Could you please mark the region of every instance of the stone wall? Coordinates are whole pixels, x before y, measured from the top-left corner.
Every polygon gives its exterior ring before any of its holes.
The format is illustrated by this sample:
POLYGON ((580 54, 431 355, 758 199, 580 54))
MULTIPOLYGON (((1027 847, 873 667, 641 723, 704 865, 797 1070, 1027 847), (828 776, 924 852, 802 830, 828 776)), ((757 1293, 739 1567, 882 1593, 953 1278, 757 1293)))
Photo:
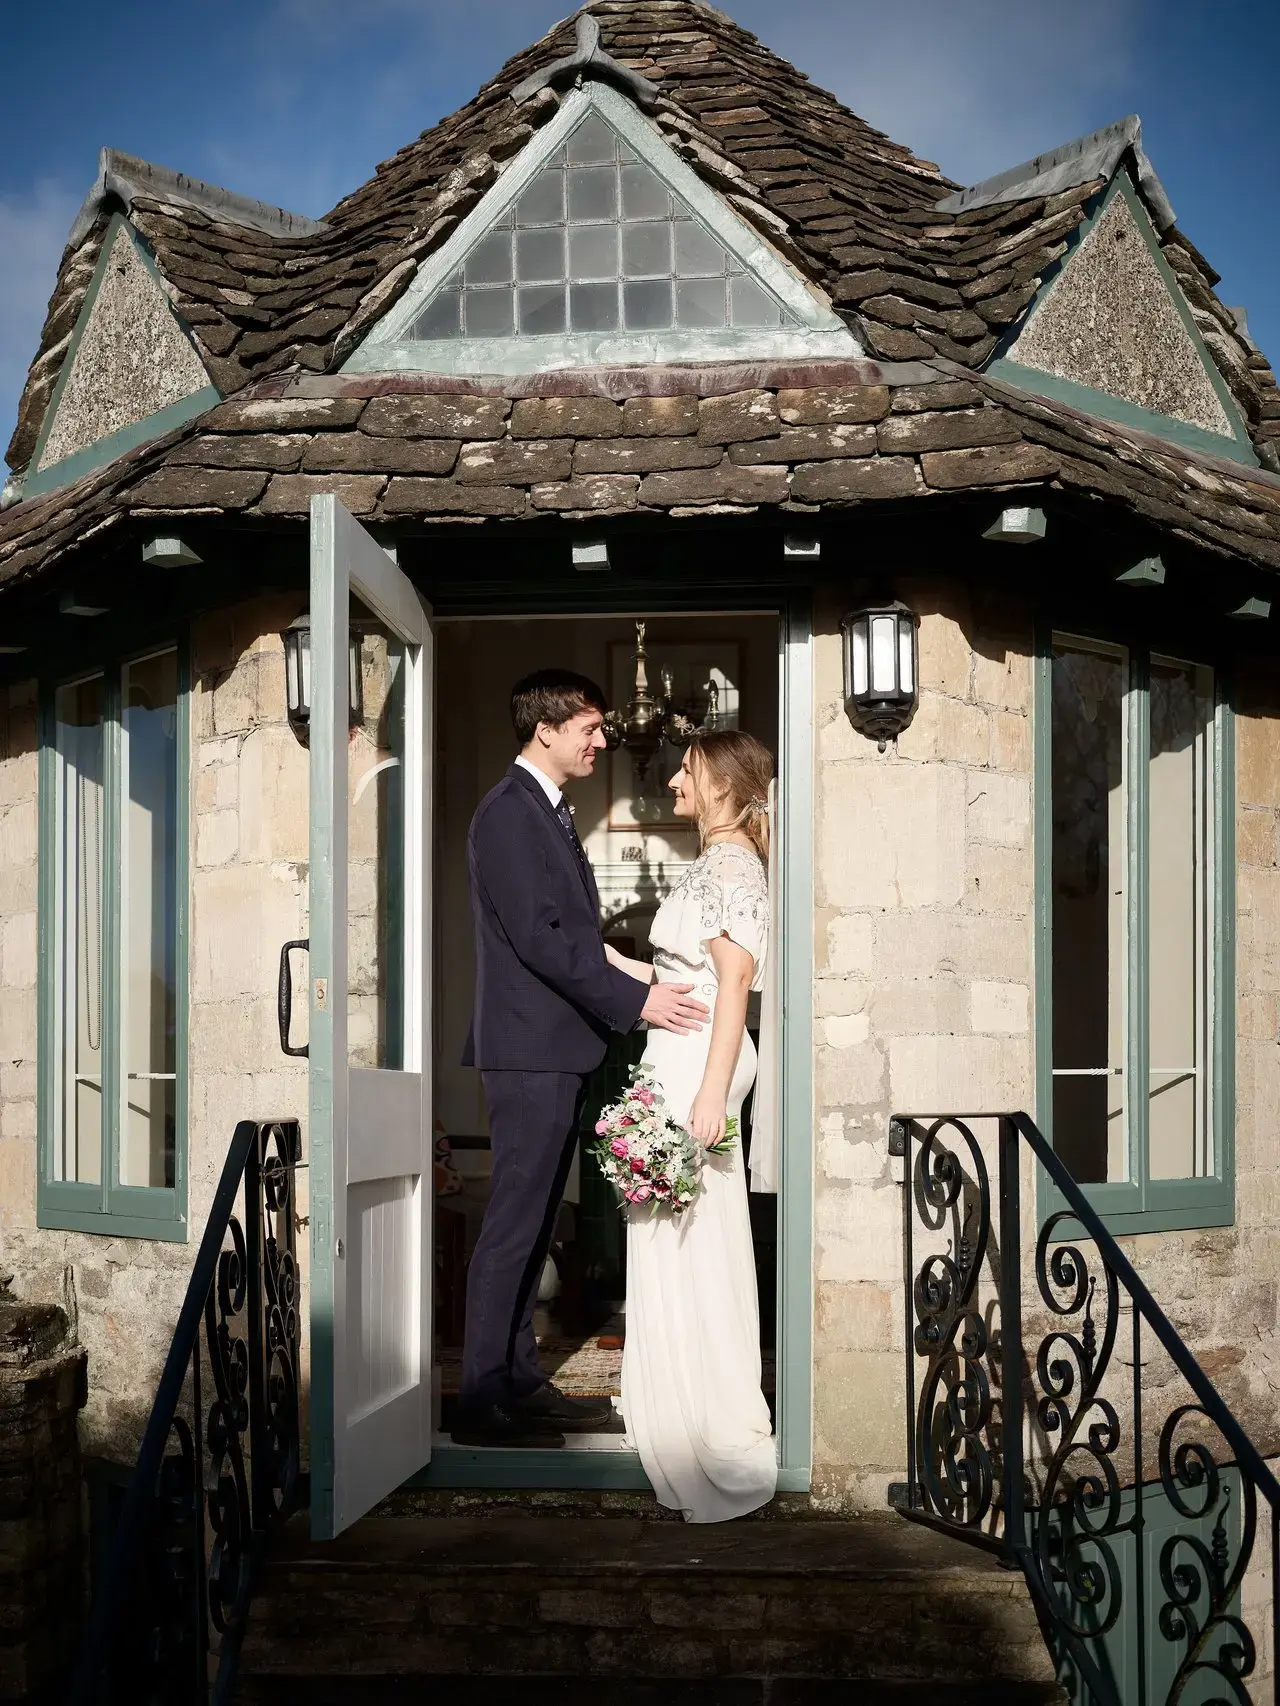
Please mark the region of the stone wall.
POLYGON ((68 1317, 56 1305, 15 1303, 0 1279, 0 1702, 44 1703, 60 1698, 68 1659, 75 1651, 82 1620, 85 1584, 80 1463, 76 1418, 84 1399, 84 1352, 68 1344, 68 1317))
MULTIPOLYGON (((189 1198, 190 1239, 185 1244, 36 1229, 35 927, 36 923, 36 772, 34 691, 28 685, 9 690, 5 748, 0 753, 0 1030, 0 1248, 20 1296, 50 1300, 69 1292, 78 1302, 80 1336, 88 1352, 89 1399, 81 1429, 86 1452, 129 1460, 145 1423, 217 1179, 237 1120, 306 1114, 306 1062, 286 1059, 279 1051, 276 1017, 277 958, 281 942, 306 935, 308 759, 286 722, 281 634, 303 601, 263 599, 200 619, 192 633, 189 1198)), ((299 1212, 306 1215, 306 1173, 300 1175, 299 1212)))
POLYGON ((885 754, 853 730, 844 712, 839 621, 843 606, 824 597, 816 610, 815 1035, 815 1497, 823 1504, 884 1506, 888 1483, 904 1473, 902 1200, 886 1150, 890 1113, 1030 1107, 1034 1104, 1033 1006, 1030 618, 976 606, 952 585, 917 582, 899 589, 920 615, 920 706, 911 726, 885 754))
MULTIPOLYGON (((1034 1106, 1031 626, 1026 611, 983 603, 950 583, 915 580, 900 587, 921 615, 921 704, 913 725, 885 755, 851 729, 843 711, 838 594, 819 598, 816 626, 815 1495, 822 1504, 879 1506, 903 1469, 901 1190, 885 1151, 890 1112, 1034 1106)), ((190 1221, 198 1234, 236 1118, 305 1113, 305 1065, 280 1056, 274 1022, 278 944, 306 933, 307 756, 286 725, 280 635, 300 601, 265 600, 202 618, 193 635, 190 1221)), ((1275 1433, 1271 1396, 1280 1248, 1280 1177, 1269 1152, 1280 1096, 1280 686, 1258 671, 1240 681, 1237 725, 1239 854, 1237 1220, 1229 1229, 1141 1236, 1128 1242, 1141 1272, 1264 1448, 1275 1433)), ((149 1407, 194 1248, 35 1229, 36 752, 34 690, 20 685, 4 700, 0 760, 0 1246, 22 1296, 59 1299, 70 1282, 90 1363, 84 1438, 89 1450, 127 1457, 149 1407)), ((1023 1198, 1029 1244, 1035 1207, 1029 1169, 1023 1198)))
MULTIPOLYGON (((815 828, 815 1497, 823 1504, 880 1506, 905 1469, 901 1165, 887 1158, 889 1114, 1035 1108, 1031 688, 1031 624, 1024 612, 986 609, 953 586, 917 582, 900 589, 920 615, 920 708, 910 729, 884 755, 851 728, 843 710, 838 603, 820 603, 816 624, 817 802, 815 828)), ((1280 1177, 1272 1140, 1280 1107, 1280 682, 1258 668, 1244 672, 1237 689, 1237 896, 1236 1219, 1232 1227, 1126 1236, 1122 1246, 1259 1447, 1275 1451, 1277 1279, 1280 1274, 1280 1177)), ((1035 1182, 1028 1154, 1022 1177, 1024 1251, 1035 1243, 1035 1182)), ((977 1128, 994 1178, 993 1128, 977 1128)), ((1035 1296, 1028 1264, 1023 1296, 1035 1296)))

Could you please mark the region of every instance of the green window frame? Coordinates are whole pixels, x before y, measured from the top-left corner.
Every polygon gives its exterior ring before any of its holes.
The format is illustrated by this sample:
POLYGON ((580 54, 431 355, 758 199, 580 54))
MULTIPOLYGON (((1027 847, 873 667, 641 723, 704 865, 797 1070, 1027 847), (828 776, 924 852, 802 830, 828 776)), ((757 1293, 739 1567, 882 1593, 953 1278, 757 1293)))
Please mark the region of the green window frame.
POLYGON ((37 1112, 38 1147, 37 1224, 42 1228, 181 1242, 188 1237, 188 1001, 190 668, 187 647, 182 643, 154 646, 41 687, 39 716, 38 1063, 37 1112))
MULTIPOLYGON (((1196 1059, 1187 1066, 1152 1059, 1152 979, 1161 980, 1165 937, 1152 948, 1152 873, 1167 882, 1168 863, 1158 859, 1175 838, 1152 835, 1152 678, 1182 670, 1210 675, 1208 663, 1130 635, 1121 641, 1043 625, 1037 636, 1034 689, 1036 898, 1036 1083, 1038 1124, 1054 1143, 1055 1103, 1065 1078, 1103 1076, 1112 1081, 1106 1101, 1107 1160, 1100 1179, 1079 1181, 1087 1196, 1116 1234, 1228 1226, 1234 1221, 1235 935, 1236 904, 1234 728, 1230 681, 1215 663, 1201 700, 1207 710, 1185 752, 1202 754, 1192 791, 1202 794, 1198 854, 1204 867, 1183 879, 1181 902, 1200 885, 1193 941, 1196 1059), (1108 796, 1109 838, 1123 845, 1109 907, 1106 1063, 1101 1070, 1086 1047, 1073 1050, 1054 1021, 1054 951, 1055 866, 1053 697, 1055 649, 1109 659, 1121 681, 1115 745, 1108 762, 1120 772, 1108 796), (1201 1109, 1192 1140, 1192 1176, 1162 1177, 1168 1162, 1152 1163, 1152 1108, 1159 1093, 1180 1083, 1201 1109), (1208 1086, 1192 1075, 1208 1072, 1208 1086)), ((1038 1179, 1038 1206, 1042 1222, 1066 1204, 1043 1172, 1038 1179)), ((1066 1132, 1059 1133, 1064 1161, 1071 1165, 1066 1132)), ((1163 980, 1155 1004, 1168 1003, 1163 980)), ((1063 1221, 1062 1237, 1079 1229, 1063 1221)), ((1095 1023, 1093 1053, 1100 1051, 1095 1023)))

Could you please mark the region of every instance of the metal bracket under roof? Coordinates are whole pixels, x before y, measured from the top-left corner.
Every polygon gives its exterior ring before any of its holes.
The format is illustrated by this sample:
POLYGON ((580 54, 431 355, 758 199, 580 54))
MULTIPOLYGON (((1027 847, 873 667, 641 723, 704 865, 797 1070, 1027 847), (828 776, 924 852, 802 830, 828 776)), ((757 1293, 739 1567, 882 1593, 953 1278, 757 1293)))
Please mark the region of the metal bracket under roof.
POLYGON ((585 9, 575 19, 576 48, 573 54, 558 59, 521 81, 512 92, 512 100, 519 106, 545 87, 595 79, 613 83, 646 110, 652 110, 659 96, 656 86, 639 74, 622 65, 600 47, 600 25, 585 9))
POLYGON ((201 210, 215 221, 245 227, 288 239, 318 235, 330 229, 326 223, 287 211, 107 147, 100 151, 98 176, 74 220, 67 243, 73 248, 83 241, 108 197, 119 200, 129 212, 138 196, 201 210))
POLYGON ((1173 227, 1177 218, 1159 177, 1143 149, 1140 118, 1134 113, 1113 124, 1079 138, 936 202, 935 211, 957 213, 987 206, 1050 196, 1099 178, 1109 183, 1127 152, 1132 152, 1137 168, 1138 186, 1161 233, 1173 227))

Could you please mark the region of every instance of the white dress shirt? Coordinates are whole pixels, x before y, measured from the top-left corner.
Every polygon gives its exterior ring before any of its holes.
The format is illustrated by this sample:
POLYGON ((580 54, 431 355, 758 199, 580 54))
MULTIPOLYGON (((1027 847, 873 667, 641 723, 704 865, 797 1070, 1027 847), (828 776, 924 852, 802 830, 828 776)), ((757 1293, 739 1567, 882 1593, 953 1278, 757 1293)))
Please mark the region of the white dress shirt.
POLYGON ((554 810, 558 809, 563 796, 562 790, 543 772, 522 754, 517 756, 514 762, 535 777, 554 810))

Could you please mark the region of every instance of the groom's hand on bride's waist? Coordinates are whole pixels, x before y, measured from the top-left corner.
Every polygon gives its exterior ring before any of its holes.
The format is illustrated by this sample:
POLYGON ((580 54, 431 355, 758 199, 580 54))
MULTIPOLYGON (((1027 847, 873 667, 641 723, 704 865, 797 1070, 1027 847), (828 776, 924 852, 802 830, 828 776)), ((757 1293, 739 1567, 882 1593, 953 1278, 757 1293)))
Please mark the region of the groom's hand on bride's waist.
POLYGON ((709 1008, 691 995, 693 984, 661 983, 655 982, 639 1016, 651 1026, 682 1034, 699 1031, 711 1012, 709 1008))

